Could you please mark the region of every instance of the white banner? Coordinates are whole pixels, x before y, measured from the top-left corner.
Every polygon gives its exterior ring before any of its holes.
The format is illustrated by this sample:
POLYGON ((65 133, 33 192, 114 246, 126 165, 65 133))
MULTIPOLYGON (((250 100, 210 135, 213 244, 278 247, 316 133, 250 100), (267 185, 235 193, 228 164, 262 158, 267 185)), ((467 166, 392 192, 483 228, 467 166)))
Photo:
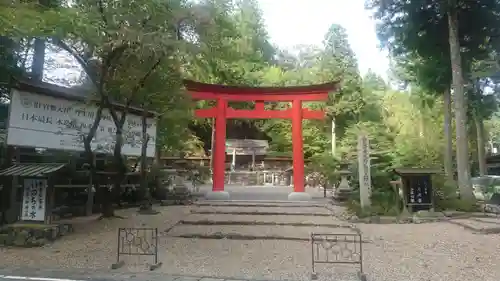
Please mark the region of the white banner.
MULTIPOLYGON (((10 106, 10 111, 7 141, 8 145, 76 151, 84 151, 83 138, 91 127, 97 110, 96 106, 43 95, 19 91, 14 89, 10 106)), ((140 116, 128 113, 124 127, 124 144, 122 150, 123 155, 141 156, 142 134, 142 122, 140 116)), ((99 153, 112 153, 115 141, 116 127, 109 113, 105 110, 95 136, 92 142, 92 149, 99 153)), ((147 152, 147 157, 154 157, 156 136, 156 122, 154 118, 147 118, 147 133, 149 137, 147 152)))
POLYGON ((45 221, 46 202, 47 184, 47 179, 24 179, 24 192, 23 196, 22 209, 21 220, 28 221, 45 221))

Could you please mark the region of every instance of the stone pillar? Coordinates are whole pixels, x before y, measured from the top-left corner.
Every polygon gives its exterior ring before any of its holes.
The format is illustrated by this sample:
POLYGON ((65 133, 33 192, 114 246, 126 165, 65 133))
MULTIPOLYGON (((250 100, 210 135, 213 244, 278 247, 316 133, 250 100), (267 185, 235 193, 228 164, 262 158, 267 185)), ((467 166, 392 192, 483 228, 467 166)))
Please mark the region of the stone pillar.
POLYGON ((358 138, 358 167, 359 175, 360 197, 360 203, 362 208, 371 207, 371 178, 370 167, 371 169, 370 160, 370 150, 368 137, 365 133, 361 133, 358 138))
POLYGON ((181 168, 175 170, 174 178, 173 183, 173 187, 174 199, 179 201, 180 202, 184 201, 184 200, 188 199, 190 193, 188 188, 185 184, 185 177, 188 171, 183 168, 181 168))

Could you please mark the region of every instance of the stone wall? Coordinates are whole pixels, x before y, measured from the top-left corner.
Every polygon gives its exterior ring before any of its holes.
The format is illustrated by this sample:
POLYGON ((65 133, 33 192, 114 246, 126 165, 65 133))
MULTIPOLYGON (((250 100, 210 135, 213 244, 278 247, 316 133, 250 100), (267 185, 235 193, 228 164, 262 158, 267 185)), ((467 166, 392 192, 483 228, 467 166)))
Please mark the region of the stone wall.
POLYGON ((74 231, 71 224, 51 224, 51 225, 31 223, 14 223, 16 224, 7 225, 0 228, 0 246, 34 247, 39 247, 56 240, 61 237, 74 231))

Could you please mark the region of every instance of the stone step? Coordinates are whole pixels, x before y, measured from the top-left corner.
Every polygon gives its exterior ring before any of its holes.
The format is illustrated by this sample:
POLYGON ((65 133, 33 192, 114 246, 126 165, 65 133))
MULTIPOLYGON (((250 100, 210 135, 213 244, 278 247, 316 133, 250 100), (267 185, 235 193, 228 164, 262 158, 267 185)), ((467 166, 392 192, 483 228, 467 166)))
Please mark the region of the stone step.
POLYGON ((194 205, 198 206, 229 207, 322 207, 326 204, 322 203, 306 202, 282 201, 271 201, 273 200, 265 201, 249 201, 237 200, 223 201, 211 200, 213 201, 206 200, 201 201, 197 201, 194 205))
POLYGON ((331 213, 328 209, 321 207, 307 207, 309 206, 301 207, 237 207, 215 206, 202 206, 193 209, 192 213, 210 212, 215 213, 235 213, 235 214, 243 212, 247 213, 251 213, 255 212, 257 214, 260 212, 272 213, 295 214, 303 213, 313 215, 330 215, 331 213))
POLYGON ((192 215, 193 214, 219 214, 238 215, 242 215, 253 216, 257 215, 276 216, 306 216, 321 217, 319 216, 326 217, 330 217, 331 215, 332 214, 324 213, 317 213, 307 212, 309 213, 301 212, 285 212, 281 211, 277 212, 255 211, 231 211, 209 210, 191 210, 192 215))
POLYGON ((256 220, 252 221, 246 220, 198 220, 186 219, 178 222, 179 225, 197 225, 220 226, 242 225, 257 226, 285 226, 308 227, 323 227, 336 229, 337 228, 342 228, 343 224, 328 223, 306 222, 287 222, 265 221, 260 221, 256 220))
POLYGON ((253 215, 254 216, 242 215, 220 214, 191 214, 183 220, 194 221, 236 221, 249 222, 256 221, 265 222, 288 223, 304 223, 327 224, 347 224, 335 216, 331 216, 328 217, 324 216, 291 216, 287 215, 277 216, 253 215))
POLYGON ((346 240, 352 242, 355 237, 345 236, 346 235, 354 235, 357 233, 353 230, 348 228, 312 227, 282 226, 252 226, 244 225, 232 226, 182 225, 178 225, 168 232, 167 236, 193 238, 207 238, 218 239, 215 237, 235 239, 231 237, 236 237, 236 240, 265 240, 269 239, 282 240, 302 240, 306 241, 310 240, 312 233, 331 234, 339 234, 338 241, 342 241, 346 240))

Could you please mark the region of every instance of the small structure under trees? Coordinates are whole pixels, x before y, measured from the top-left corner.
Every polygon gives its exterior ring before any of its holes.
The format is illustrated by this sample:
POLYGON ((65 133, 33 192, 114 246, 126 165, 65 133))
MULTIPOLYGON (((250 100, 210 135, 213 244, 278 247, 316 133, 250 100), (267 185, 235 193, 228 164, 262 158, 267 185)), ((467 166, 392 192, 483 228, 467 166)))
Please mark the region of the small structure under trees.
MULTIPOLYGON (((43 167, 54 164, 44 162, 48 161, 52 162, 56 159, 43 159, 43 153, 62 151, 65 156, 60 160, 62 167, 67 167, 71 171, 57 177, 57 181, 52 185, 55 189, 62 186, 66 188, 87 190, 86 207, 86 214, 91 213, 94 205, 94 193, 102 187, 108 189, 107 183, 100 182, 95 175, 73 157, 85 151, 83 140, 95 121, 96 113, 100 105, 89 96, 90 92, 57 86, 52 84, 28 80, 26 81, 14 81, 10 104, 7 136, 8 154, 4 172, 0 171, 0 175, 13 176, 12 184, 6 180, 1 194, 13 194, 17 193, 19 175, 8 172, 18 165, 25 165, 21 151, 31 150, 39 157, 33 158, 36 165, 43 167), (11 167, 12 159, 16 163, 11 167), (64 153, 72 152, 72 156, 64 153)), ((145 132, 148 136, 144 137, 144 110, 128 106, 128 113, 124 127, 124 140, 122 150, 124 156, 143 156, 151 158, 155 156, 156 121, 155 117, 151 112, 147 111, 145 132), (143 139, 147 139, 147 147, 143 146, 143 139)), ((91 143, 92 151, 98 155, 108 155, 113 152, 116 127, 105 107, 94 137, 91 143)), ((17 207, 15 197, 11 197, 13 201, 8 203, 9 209, 6 213, 17 213, 12 209, 17 207)), ((113 104, 114 110, 119 113, 122 108, 120 104, 113 104)), ((135 188, 139 187, 139 182, 133 183, 135 188)), ((50 214, 52 206, 46 210, 50 214)), ((96 167, 103 165, 92 163, 96 167)), ((11 219, 18 216, 10 215, 11 219)), ((41 220, 46 223, 51 220, 41 220)), ((13 222, 10 218, 7 223, 13 222)), ((45 196, 50 199, 50 195, 45 196)))

